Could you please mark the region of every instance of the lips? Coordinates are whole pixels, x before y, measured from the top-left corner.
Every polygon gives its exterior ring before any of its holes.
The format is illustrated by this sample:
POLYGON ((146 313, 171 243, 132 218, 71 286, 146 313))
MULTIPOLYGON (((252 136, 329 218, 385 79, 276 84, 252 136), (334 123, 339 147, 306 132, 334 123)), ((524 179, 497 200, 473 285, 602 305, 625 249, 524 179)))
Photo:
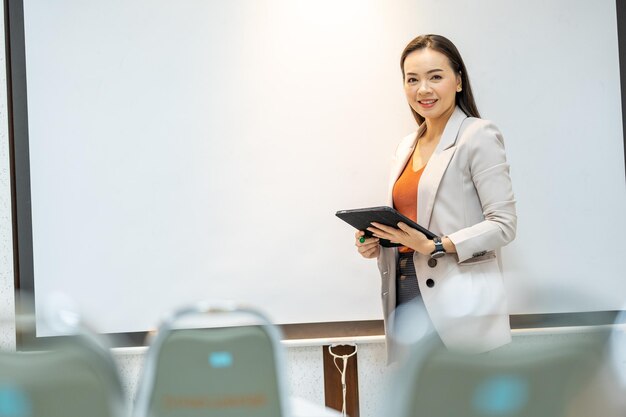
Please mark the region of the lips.
POLYGON ((429 108, 433 106, 438 100, 436 99, 425 99, 423 100, 418 100, 418 102, 421 106, 425 108, 429 108))

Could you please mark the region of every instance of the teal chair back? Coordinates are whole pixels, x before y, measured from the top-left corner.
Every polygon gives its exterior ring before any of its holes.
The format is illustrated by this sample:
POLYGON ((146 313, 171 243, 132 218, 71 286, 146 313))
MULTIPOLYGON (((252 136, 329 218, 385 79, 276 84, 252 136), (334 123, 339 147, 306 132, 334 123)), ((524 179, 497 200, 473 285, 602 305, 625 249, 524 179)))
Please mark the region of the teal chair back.
POLYGON ((278 331, 259 311, 230 304, 219 305, 202 303, 178 311, 160 325, 155 339, 150 345, 146 358, 135 407, 135 416, 149 417, 227 417, 231 416, 280 417, 285 415, 284 391, 282 384, 282 358, 278 331))
MULTIPOLYGON (((590 391, 590 384, 607 384, 593 392, 605 398, 595 398, 593 402, 607 405, 611 399, 608 392, 617 388, 616 381, 601 380, 599 375, 607 369, 609 331, 599 330, 590 334, 576 335, 531 336, 537 338, 531 343, 525 343, 514 339, 513 343, 491 352, 475 355, 450 352, 438 341, 428 341, 415 346, 409 359, 396 373, 392 389, 385 404, 395 417, 425 416, 430 417, 562 417, 594 415, 582 410, 586 406, 585 401, 578 401, 582 394, 590 391)), ((614 415, 611 410, 604 413, 599 411, 602 416, 626 415, 623 408, 614 415)))
POLYGON ((0 350, 0 417, 121 417, 127 415, 128 410, 116 366, 108 348, 101 338, 88 331, 78 322, 65 326, 66 336, 34 338, 34 320, 27 321, 18 316, 18 327, 23 337, 31 342, 20 343, 16 351, 0 350))
POLYGON ((48 351, 30 352, 0 352, 0 417, 113 417, 122 416, 124 412, 123 399, 119 382, 109 364, 100 357, 68 343, 48 351))

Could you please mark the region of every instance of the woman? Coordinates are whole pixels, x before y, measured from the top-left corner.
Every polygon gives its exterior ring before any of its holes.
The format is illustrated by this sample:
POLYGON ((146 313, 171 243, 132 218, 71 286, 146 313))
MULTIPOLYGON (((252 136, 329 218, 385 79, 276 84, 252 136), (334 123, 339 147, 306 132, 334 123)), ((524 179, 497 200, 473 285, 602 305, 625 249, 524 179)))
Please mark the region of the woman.
POLYGON ((364 258, 377 258, 382 280, 382 296, 386 331, 389 337, 398 308, 412 301, 421 300, 436 332, 448 349, 477 353, 490 350, 510 342, 510 329, 501 269, 499 249, 514 239, 516 230, 516 210, 502 136, 496 126, 480 118, 472 93, 466 68, 456 47, 446 38, 433 34, 419 36, 408 44, 401 56, 401 65, 406 96, 418 126, 417 132, 405 137, 398 146, 392 167, 388 203, 402 213, 438 235, 436 239, 430 240, 422 233, 400 222, 396 228, 374 223, 368 229, 374 236, 366 239, 363 231, 356 232, 356 247, 364 258), (403 245, 398 248, 386 248, 378 244, 379 237, 403 245))

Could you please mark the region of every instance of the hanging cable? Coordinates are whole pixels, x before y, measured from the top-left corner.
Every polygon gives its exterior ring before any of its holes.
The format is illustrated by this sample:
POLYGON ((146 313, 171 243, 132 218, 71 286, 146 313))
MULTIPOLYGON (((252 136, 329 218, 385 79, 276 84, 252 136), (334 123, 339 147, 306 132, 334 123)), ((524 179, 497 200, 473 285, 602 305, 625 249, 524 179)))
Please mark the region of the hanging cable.
POLYGON ((335 347, 340 345, 334 344, 327 347, 330 354, 333 358, 333 362, 335 366, 341 375, 342 393, 342 416, 346 417, 346 396, 347 392, 346 375, 346 371, 349 358, 353 356, 357 353, 358 347, 354 344, 350 344, 346 346, 354 346, 354 350, 351 354, 341 355, 336 354, 331 350, 335 347), (337 362, 338 358, 342 360, 342 366, 340 367, 337 362))

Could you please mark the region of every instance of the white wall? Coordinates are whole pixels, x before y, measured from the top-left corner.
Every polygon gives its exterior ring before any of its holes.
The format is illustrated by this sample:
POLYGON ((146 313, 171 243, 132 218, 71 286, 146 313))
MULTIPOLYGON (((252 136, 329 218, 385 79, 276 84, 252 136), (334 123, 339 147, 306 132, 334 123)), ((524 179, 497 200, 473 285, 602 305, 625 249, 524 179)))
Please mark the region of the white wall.
POLYGON ((196 298, 234 298, 262 307, 276 322, 289 323, 381 319, 377 268, 355 255, 351 228, 333 215, 339 209, 378 204, 385 192, 388 163, 397 141, 414 127, 402 95, 397 56, 412 34, 412 1, 266 1, 186 1, 184 7, 162 0, 91 2, 26 0, 26 45, 36 301, 40 312, 47 294, 57 291, 69 293, 99 330, 107 332, 140 331, 150 328, 162 312, 196 298))

